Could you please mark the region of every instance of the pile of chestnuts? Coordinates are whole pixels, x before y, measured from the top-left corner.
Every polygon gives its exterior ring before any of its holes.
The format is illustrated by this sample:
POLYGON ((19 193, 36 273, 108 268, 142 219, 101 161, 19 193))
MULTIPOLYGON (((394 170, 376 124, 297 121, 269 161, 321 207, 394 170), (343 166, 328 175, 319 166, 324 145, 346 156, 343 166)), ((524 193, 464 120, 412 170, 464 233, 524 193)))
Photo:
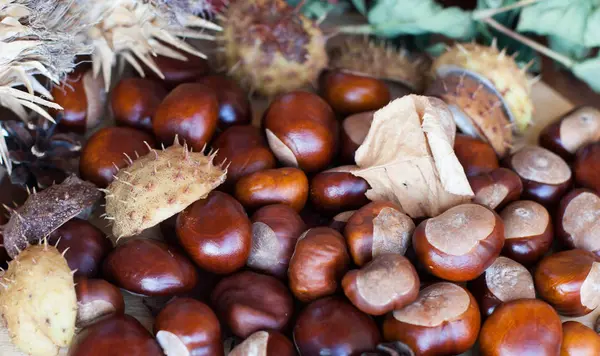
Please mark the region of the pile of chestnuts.
POLYGON ((489 143, 458 133, 454 149, 475 194, 471 203, 458 205, 433 218, 416 221, 404 213, 402 207, 390 201, 370 201, 364 196, 370 184, 340 166, 354 163, 354 154, 369 130, 373 111, 385 106, 391 98, 385 82, 339 71, 325 72, 318 94, 300 90, 275 97, 256 126, 249 97, 232 79, 208 72, 207 66, 180 67, 178 78, 188 78, 181 83, 141 78, 121 78, 108 101, 116 125, 95 131, 82 149, 79 176, 104 190, 128 161, 181 138, 193 152, 213 152, 214 163, 228 165, 225 183, 160 225, 164 241, 134 237, 111 243, 103 231, 85 220, 73 218, 48 238, 64 255, 75 276, 78 304, 77 325, 80 329, 68 351, 70 355, 268 356, 455 355, 470 352, 474 355, 600 355, 600 339, 597 320, 600 302, 600 112, 590 108, 579 108, 549 126, 540 136, 540 146, 528 146, 500 160, 489 143), (168 301, 155 310, 151 334, 133 316, 125 314, 124 292, 168 301))

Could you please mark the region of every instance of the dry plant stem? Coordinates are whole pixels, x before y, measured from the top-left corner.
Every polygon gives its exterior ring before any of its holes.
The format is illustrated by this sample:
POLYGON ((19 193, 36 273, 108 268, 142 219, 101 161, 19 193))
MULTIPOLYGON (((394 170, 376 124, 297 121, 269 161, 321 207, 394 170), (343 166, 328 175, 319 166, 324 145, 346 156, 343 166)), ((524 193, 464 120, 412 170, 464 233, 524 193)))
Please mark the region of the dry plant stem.
POLYGON ((513 4, 493 9, 488 9, 476 11, 473 14, 473 19, 478 20, 483 20, 491 17, 501 13, 520 8, 539 2, 541 0, 522 0, 513 4))

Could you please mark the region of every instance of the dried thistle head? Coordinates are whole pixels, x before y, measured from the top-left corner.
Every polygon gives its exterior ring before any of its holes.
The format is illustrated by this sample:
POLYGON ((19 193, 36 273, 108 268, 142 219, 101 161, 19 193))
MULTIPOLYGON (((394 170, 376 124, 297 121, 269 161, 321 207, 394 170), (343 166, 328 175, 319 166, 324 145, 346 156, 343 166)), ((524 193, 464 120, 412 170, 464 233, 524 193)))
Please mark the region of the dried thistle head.
MULTIPOLYGON (((183 61, 187 60, 185 56, 174 48, 199 57, 206 58, 206 56, 185 42, 181 37, 212 40, 213 36, 205 33, 204 29, 219 31, 221 27, 195 15, 209 9, 207 1, 177 0, 118 0, 109 2, 105 1, 85 0, 91 2, 89 10, 92 17, 98 17, 102 19, 86 32, 87 41, 93 45, 94 49, 92 60, 94 74, 98 75, 102 72, 107 90, 110 86, 111 73, 114 66, 122 60, 130 64, 140 75, 144 77, 144 66, 156 73, 160 78, 164 77, 153 58, 158 55, 178 59, 183 61)), ((85 4, 80 4, 79 8, 86 8, 85 4)))

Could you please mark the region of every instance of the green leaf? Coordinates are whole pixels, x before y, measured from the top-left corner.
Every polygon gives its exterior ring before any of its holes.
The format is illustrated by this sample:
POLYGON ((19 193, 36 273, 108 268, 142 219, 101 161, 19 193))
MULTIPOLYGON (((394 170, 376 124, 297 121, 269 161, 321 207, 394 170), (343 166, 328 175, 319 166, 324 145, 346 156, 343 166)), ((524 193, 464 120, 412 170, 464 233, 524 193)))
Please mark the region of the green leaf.
POLYGON ((394 37, 400 35, 414 35, 426 33, 438 33, 452 38, 463 39, 471 39, 474 35, 474 22, 471 18, 471 13, 456 7, 445 8, 432 0, 379 0, 372 9, 368 12, 368 19, 376 35, 387 37, 394 37))
POLYGON ((362 15, 366 16, 367 14, 366 0, 351 0, 354 6, 362 15))
POLYGON ((575 65, 572 69, 573 73, 580 79, 587 83, 591 88, 597 92, 600 92, 600 56, 580 62, 575 65))
POLYGON ((448 47, 446 44, 442 43, 437 43, 426 48, 425 51, 430 55, 434 57, 438 57, 446 51, 448 47))
POLYGON ((597 32, 588 34, 587 28, 598 28, 600 25, 589 23, 590 19, 597 19, 596 11, 600 6, 600 0, 544 0, 526 7, 522 10, 517 28, 518 32, 532 32, 541 35, 547 35, 558 36, 576 44, 585 45, 584 37, 591 37, 590 41, 600 40, 600 33, 597 32))
POLYGON ((590 49, 578 43, 576 43, 562 37, 556 36, 548 36, 549 44, 550 48, 555 51, 577 60, 583 59, 589 55, 590 49))
POLYGON ((588 16, 588 20, 586 30, 584 34, 584 44, 589 47, 600 46, 600 6, 593 11, 593 13, 588 16))
MULTIPOLYGON (((324 0, 307 0, 302 8, 302 13, 306 16, 313 19, 318 19, 324 17, 328 14, 334 11, 342 11, 348 4, 341 1, 336 4, 328 2, 324 0)), ((300 2, 300 0, 287 0, 288 4, 293 7, 297 6, 300 2)))

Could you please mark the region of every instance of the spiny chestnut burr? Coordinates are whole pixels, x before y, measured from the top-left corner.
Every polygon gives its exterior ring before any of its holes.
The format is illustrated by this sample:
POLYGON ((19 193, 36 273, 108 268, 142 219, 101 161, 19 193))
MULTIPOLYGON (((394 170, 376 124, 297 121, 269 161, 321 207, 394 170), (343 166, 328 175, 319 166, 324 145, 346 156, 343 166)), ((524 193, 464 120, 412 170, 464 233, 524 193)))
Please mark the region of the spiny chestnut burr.
POLYGON ((302 170, 290 167, 284 168, 270 169, 258 171, 240 178, 235 186, 235 197, 247 210, 254 210, 266 205, 277 204, 285 204, 300 212, 305 205, 308 197, 309 185, 307 176, 302 170))
POLYGON ((346 118, 342 121, 340 137, 340 158, 344 164, 355 164, 355 153, 359 146, 363 143, 365 138, 367 135, 372 123, 374 111, 369 111, 352 115, 346 118))
POLYGON ((343 233, 346 225, 351 216, 357 211, 353 210, 350 210, 352 211, 348 211, 340 213, 334 216, 331 221, 329 225, 329 227, 341 233, 343 233))
POLYGON ((262 330, 273 330, 282 331, 287 325, 293 313, 293 299, 285 285, 276 278, 250 271, 243 271, 222 279, 216 286, 211 295, 212 304, 220 317, 236 336, 247 338, 253 333, 262 330))
POLYGON ((562 339, 562 328, 560 319, 555 310, 549 304, 537 299, 520 299, 501 304, 482 325, 479 340, 481 356, 537 355, 559 355, 562 339))
POLYGON ((51 94, 55 103, 63 107, 63 110, 51 110, 51 114, 59 122, 59 126, 65 130, 82 134, 99 124, 103 117, 107 97, 103 81, 101 76, 94 76, 92 70, 82 66, 68 75, 64 85, 52 87, 51 94))
POLYGON ((587 356, 600 355, 600 336, 595 331, 584 325, 576 321, 567 321, 562 324, 563 335, 563 339, 560 352, 560 356, 587 356))
POLYGON ((600 258, 600 240, 597 235, 600 233, 600 196, 596 193, 590 190, 584 189, 576 189, 568 194, 561 200, 556 217, 556 235, 560 242, 568 248, 572 249, 576 248, 590 251, 600 258))
POLYGON ((504 243, 504 225, 500 217, 494 212, 483 206, 474 204, 464 204, 452 208, 436 217, 425 220, 416 228, 412 239, 413 247, 420 262, 426 267, 429 272, 438 277, 449 281, 462 282, 474 279, 483 273, 494 261, 499 255, 504 243))
POLYGON ((206 86, 216 93, 219 105, 218 124, 218 129, 223 130, 234 125, 246 125, 251 123, 252 113, 250 102, 248 98, 248 94, 242 90, 236 82, 222 75, 210 75, 199 78, 198 82, 206 86))
POLYGON ((288 273, 290 289, 296 298, 303 302, 308 302, 335 293, 342 277, 347 271, 350 260, 344 238, 341 234, 331 228, 317 227, 308 230, 298 239, 293 256, 290 261, 288 273))
POLYGON ((496 259, 492 265, 485 270, 483 274, 474 280, 468 283, 468 288, 474 296, 478 303, 482 316, 487 317, 492 314, 496 307, 501 304, 512 300, 536 297, 534 282, 530 272, 522 265, 506 257, 501 256, 496 259))
POLYGON ((188 83, 180 85, 168 94, 158 107, 153 119, 153 130, 155 135, 159 141, 166 145, 172 143, 177 134, 190 146, 197 152, 201 152, 204 148, 206 143, 209 142, 215 132, 218 118, 218 103, 216 94, 206 86, 196 83, 188 83))
POLYGON ((154 325, 154 333, 157 340, 166 355, 197 356, 223 356, 223 348, 221 340, 221 330, 219 322, 216 315, 206 304, 191 298, 176 298, 168 303, 157 315, 154 325))
POLYGON ((297 319, 293 332, 293 339, 300 354, 304 356, 333 355, 359 355, 363 352, 374 349, 381 339, 379 331, 374 321, 367 315, 363 313, 347 302, 337 297, 328 297, 313 302, 301 311, 297 319))
POLYGON ((414 301, 418 296, 420 281, 416 270, 406 257, 393 253, 389 253, 377 256, 359 270, 351 270, 343 277, 342 284, 345 295, 359 310, 372 315, 382 315, 395 309, 400 309, 414 301))
POLYGON ((128 126, 149 131, 152 131, 152 119, 155 114, 158 107, 168 93, 159 82, 152 80, 140 78, 125 78, 120 80, 111 93, 111 107, 114 118, 117 124, 128 126))
POLYGON ((103 260, 113 248, 112 244, 108 238, 97 228, 87 221, 75 218, 65 223, 47 237, 49 243, 56 246, 66 259, 70 269, 75 272, 74 276, 93 277, 97 275, 103 260))
POLYGON ((475 194, 473 202, 483 205, 493 210, 500 209, 511 202, 519 199, 523 189, 522 183, 520 178, 517 174, 510 170, 505 168, 498 168, 490 172, 468 177, 468 180, 475 194))
POLYGON ((510 157, 506 159, 505 164, 516 173, 518 174, 522 181, 523 187, 523 191, 522 198, 536 201, 546 206, 556 205, 572 184, 572 173, 570 168, 564 160, 559 156, 546 149, 536 146, 525 146, 510 157))
POLYGON ((148 331, 134 318, 126 314, 124 315, 115 315, 99 321, 85 328, 79 332, 69 350, 69 356, 104 356, 108 355, 115 356, 163 356, 161 348, 148 331))
POLYGON ((241 177, 263 170, 275 168, 276 161, 259 129, 249 125, 244 126, 234 126, 227 129, 216 138, 212 145, 213 149, 218 150, 215 159, 216 164, 220 164, 224 162, 228 162, 227 176, 225 184, 232 188, 241 177))
POLYGON ((294 251, 297 240, 303 232, 307 229, 305 223, 296 211, 286 205, 280 204, 266 206, 256 211, 252 217, 252 246, 247 262, 247 266, 255 270, 281 278, 286 277, 290 259, 294 251))
POLYGON ((560 156, 567 161, 571 161, 578 149, 590 143, 600 140, 600 111, 596 108, 584 106, 577 108, 563 116, 563 117, 549 125, 540 133, 539 140, 540 146, 550 150, 560 156))
POLYGON ((536 269, 534 276, 536 288, 540 296, 555 308, 558 313, 567 316, 583 316, 600 306, 600 263, 592 252, 579 249, 560 252, 550 255, 541 260, 536 269))
POLYGON ((296 356, 297 354, 294 346, 287 337, 276 331, 258 331, 249 336, 248 338, 234 348, 229 354, 229 356, 296 356))
POLYGON ((213 273, 222 274, 229 274, 243 267, 246 263, 250 252, 252 240, 252 225, 241 204, 229 195, 218 191, 213 191, 207 197, 192 204, 179 214, 176 224, 176 231, 179 242, 198 266, 213 273))
POLYGON ((553 241, 553 226, 550 214, 544 206, 536 202, 527 200, 513 202, 506 207, 499 213, 504 223, 505 241, 502 254, 526 266, 532 265, 541 259, 549 250, 553 241))
POLYGON ((194 289, 198 280, 198 275, 194 265, 183 254, 163 243, 155 240, 141 239, 133 239, 119 245, 105 259, 103 269, 104 276, 118 286, 130 292, 147 296, 160 296, 184 293, 194 289))
POLYGON ((576 158, 573 167, 576 183, 581 186, 600 192, 600 142, 596 142, 583 147, 577 151, 576 158))
POLYGON ((391 99, 390 93, 386 83, 378 79, 335 70, 324 74, 321 80, 320 90, 325 100, 329 103, 336 113, 346 115, 379 109, 386 105, 391 99))
POLYGON ((159 78, 153 70, 147 70, 146 72, 156 80, 161 80, 168 89, 172 89, 181 84, 194 82, 208 73, 210 68, 207 60, 181 51, 177 51, 188 59, 184 61, 177 59, 164 56, 156 56, 153 60, 155 61, 156 65, 164 76, 164 78, 159 78))
POLYGON ((325 101, 315 94, 300 91, 296 91, 278 97, 271 104, 266 112, 263 125, 265 129, 270 148, 281 163, 286 166, 298 167, 307 173, 317 172, 322 170, 329 165, 335 154, 338 138, 338 125, 333 110, 325 101))
POLYGON ((464 169, 467 176, 474 176, 493 171, 499 167, 498 159, 494 150, 489 144, 479 139, 463 134, 457 134, 454 143, 454 150, 457 157, 464 169))
POLYGON ((412 234, 415 229, 415 224, 409 216, 403 213, 401 207, 389 201, 382 201, 369 203, 355 212, 347 221, 344 231, 344 235, 354 262, 356 265, 361 266, 382 254, 389 253, 396 253, 403 256, 409 245, 412 234))
POLYGON ((392 341, 400 341, 406 344, 418 355, 428 356, 439 355, 455 355, 465 352, 471 348, 477 339, 481 321, 477 303, 472 295, 464 288, 449 282, 434 283, 420 291, 416 301, 387 315, 383 325, 383 332, 385 340, 392 341))
POLYGON ((77 278, 75 289, 77 297, 77 316, 76 327, 81 328, 88 326, 109 315, 117 314, 123 314, 125 307, 123 296, 117 287, 102 279, 97 279, 77 278))
POLYGON ((147 154, 149 151, 148 144, 151 148, 155 146, 155 141, 152 135, 137 129, 125 127, 108 127, 100 130, 91 136, 84 147, 81 154, 79 169, 82 178, 93 183, 100 188, 105 188, 114 180, 114 176, 118 173, 119 169, 123 168, 129 165, 128 157, 133 158, 147 154))
POLYGON ((310 201, 315 209, 330 216, 346 210, 354 210, 366 205, 369 201, 365 194, 369 188, 369 184, 363 178, 355 176, 351 173, 344 170, 345 166, 338 169, 333 169, 322 172, 313 177, 310 184, 310 201))

